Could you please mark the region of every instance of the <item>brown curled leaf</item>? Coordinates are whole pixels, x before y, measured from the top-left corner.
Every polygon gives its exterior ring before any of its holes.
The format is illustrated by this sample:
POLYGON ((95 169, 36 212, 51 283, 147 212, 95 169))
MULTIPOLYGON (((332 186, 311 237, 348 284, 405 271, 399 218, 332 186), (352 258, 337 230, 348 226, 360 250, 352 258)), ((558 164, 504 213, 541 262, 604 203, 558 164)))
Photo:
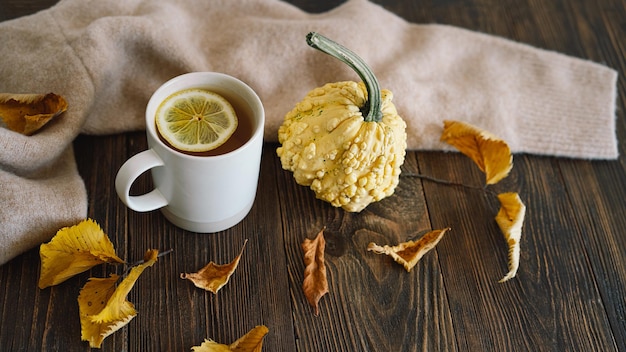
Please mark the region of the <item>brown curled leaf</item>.
POLYGON ((441 136, 441 140, 455 147, 462 153, 472 159, 486 176, 486 184, 495 184, 507 176, 512 168, 513 164, 511 151, 507 143, 489 132, 460 121, 452 121, 446 120, 444 123, 444 129, 441 136))
POLYGON ((368 245, 367 250, 379 254, 386 254, 393 258, 395 261, 403 266, 407 272, 410 272, 411 270, 425 254, 435 247, 442 238, 445 233, 451 229, 446 227, 446 229, 434 230, 427 233, 416 241, 408 241, 395 246, 387 246, 389 245, 380 246, 372 242, 368 245))
POLYGON ((196 273, 181 273, 180 277, 183 279, 187 279, 192 281, 196 287, 201 288, 216 294, 221 288, 227 284, 230 278, 237 268, 247 242, 246 240, 238 256, 234 258, 234 260, 227 264, 218 265, 212 261, 210 262, 196 273))
POLYGON ((43 94, 18 94, 0 93, 0 120, 5 127, 11 130, 28 136, 32 135, 38 131, 51 120, 67 110, 67 103, 63 97, 53 93, 43 94))
POLYGON ((264 325, 260 325, 251 330, 245 335, 241 337, 233 343, 229 345, 221 344, 209 339, 205 340, 200 346, 192 347, 193 352, 262 352, 263 339, 270 330, 264 325))
POLYGON ((318 303, 322 296, 329 292, 326 271, 324 254, 325 250, 325 239, 323 235, 324 229, 322 229, 313 240, 305 239, 301 246, 304 254, 304 265, 305 263, 304 279, 302 287, 306 298, 309 303, 314 309, 315 316, 319 316, 319 310, 318 303))
POLYGON ((508 264, 509 272, 499 282, 501 283, 507 281, 515 276, 519 267, 520 253, 520 243, 522 227, 524 220, 526 208, 517 193, 510 192, 497 195, 501 205, 501 207, 496 217, 496 221, 505 237, 508 247, 508 264))

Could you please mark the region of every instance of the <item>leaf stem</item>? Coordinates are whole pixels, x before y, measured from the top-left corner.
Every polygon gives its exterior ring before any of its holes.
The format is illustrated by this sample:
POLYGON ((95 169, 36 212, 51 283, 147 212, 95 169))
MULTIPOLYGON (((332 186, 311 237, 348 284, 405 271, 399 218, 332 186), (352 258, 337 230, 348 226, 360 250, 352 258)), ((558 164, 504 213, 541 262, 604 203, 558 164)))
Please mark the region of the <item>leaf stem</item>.
MULTIPOLYGON (((125 276, 129 273, 132 268, 138 265, 145 263, 146 261, 142 259, 131 264, 127 265, 127 269, 124 272, 123 276, 125 276)), ((162 257, 169 254, 175 250, 172 249, 170 249, 165 251, 157 253, 157 258, 162 257)))
POLYGON ((455 182, 443 179, 442 179, 427 175, 411 173, 406 173, 404 172, 400 174, 400 177, 411 177, 418 178, 445 185, 452 186, 461 187, 475 190, 479 190, 491 195, 496 195, 496 193, 486 188, 488 185, 480 186, 468 185, 463 183, 455 182))
POLYGON ((310 32, 306 38, 308 45, 342 61, 353 69, 359 76, 366 86, 368 97, 364 106, 360 108, 366 122, 378 122, 382 119, 381 100, 381 95, 379 83, 369 66, 355 53, 343 46, 326 37, 315 32, 310 32))

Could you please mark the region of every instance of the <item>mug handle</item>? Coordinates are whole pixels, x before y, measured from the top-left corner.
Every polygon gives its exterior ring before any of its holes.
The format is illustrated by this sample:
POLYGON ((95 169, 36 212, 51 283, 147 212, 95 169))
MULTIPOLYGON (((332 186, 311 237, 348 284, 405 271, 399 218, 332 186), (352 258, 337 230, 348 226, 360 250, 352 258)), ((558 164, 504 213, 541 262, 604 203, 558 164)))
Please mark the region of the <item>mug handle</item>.
POLYGON ((136 179, 143 173, 152 168, 165 165, 162 160, 153 149, 149 149, 135 155, 129 159, 122 165, 117 174, 115 182, 116 191, 122 202, 132 209, 139 212, 146 212, 162 208, 168 204, 167 200, 158 189, 154 189, 148 193, 137 196, 129 196, 131 186, 136 179))

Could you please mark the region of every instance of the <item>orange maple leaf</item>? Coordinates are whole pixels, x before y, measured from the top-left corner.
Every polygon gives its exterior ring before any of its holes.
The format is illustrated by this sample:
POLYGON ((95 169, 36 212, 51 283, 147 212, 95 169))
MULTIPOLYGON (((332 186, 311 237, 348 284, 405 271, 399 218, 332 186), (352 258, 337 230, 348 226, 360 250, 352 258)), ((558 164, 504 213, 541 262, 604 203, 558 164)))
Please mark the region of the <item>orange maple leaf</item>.
POLYGON ((322 229, 313 240, 305 239, 301 246, 304 253, 304 265, 305 263, 304 279, 302 287, 305 295, 309 303, 315 310, 315 315, 319 316, 319 310, 318 303, 322 296, 329 292, 326 271, 324 254, 325 250, 325 239, 323 235, 324 229, 322 229))

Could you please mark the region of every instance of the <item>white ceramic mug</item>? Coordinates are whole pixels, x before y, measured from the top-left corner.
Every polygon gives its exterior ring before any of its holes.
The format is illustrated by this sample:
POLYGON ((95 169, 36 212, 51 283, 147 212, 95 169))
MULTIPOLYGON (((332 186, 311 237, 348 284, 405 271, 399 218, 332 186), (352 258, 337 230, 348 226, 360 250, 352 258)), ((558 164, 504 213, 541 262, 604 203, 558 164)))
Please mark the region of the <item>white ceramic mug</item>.
POLYGON ((186 230, 205 233, 222 231, 239 223, 249 212, 255 199, 259 173, 262 148, 265 115, 262 103, 256 93, 247 85, 238 79, 224 74, 211 72, 193 72, 176 77, 165 83, 154 92, 146 108, 146 135, 149 149, 133 156, 122 165, 116 177, 115 185, 119 198, 130 208, 140 213, 160 209, 166 218, 175 225, 186 230), (158 138, 155 122, 155 113, 161 102, 173 93, 190 88, 204 88, 222 95, 234 105, 238 105, 248 113, 252 120, 252 136, 241 147, 228 153, 215 156, 195 156, 184 154, 169 147, 158 138), (146 170, 151 170, 155 190, 142 195, 133 196, 129 194, 133 182, 146 170))

